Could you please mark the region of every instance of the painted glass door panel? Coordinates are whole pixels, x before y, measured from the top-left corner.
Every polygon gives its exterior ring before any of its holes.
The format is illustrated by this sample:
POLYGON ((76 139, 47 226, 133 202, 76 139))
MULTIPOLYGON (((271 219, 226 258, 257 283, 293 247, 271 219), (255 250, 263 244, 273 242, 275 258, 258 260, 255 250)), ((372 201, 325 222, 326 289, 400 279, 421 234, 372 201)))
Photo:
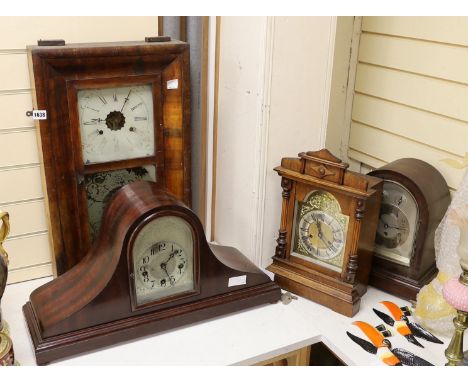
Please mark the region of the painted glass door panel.
POLYGON ((88 207, 89 223, 91 240, 94 241, 101 225, 101 220, 104 209, 109 200, 120 187, 135 181, 143 180, 156 181, 156 171, 154 166, 144 166, 135 168, 100 172, 91 174, 85 176, 85 184, 88 207))

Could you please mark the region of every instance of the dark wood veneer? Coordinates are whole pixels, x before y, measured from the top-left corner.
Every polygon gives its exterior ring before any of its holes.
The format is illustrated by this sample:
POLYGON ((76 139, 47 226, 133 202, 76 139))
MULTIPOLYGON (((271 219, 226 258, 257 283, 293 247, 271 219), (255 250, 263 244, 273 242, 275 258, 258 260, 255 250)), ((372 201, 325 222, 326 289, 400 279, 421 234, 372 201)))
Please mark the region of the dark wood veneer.
POLYGON ((151 164, 156 167, 156 180, 159 185, 168 189, 187 205, 191 206, 191 179, 189 45, 183 42, 172 41, 159 43, 129 42, 83 44, 72 44, 61 46, 28 46, 28 54, 35 109, 47 110, 48 119, 37 122, 45 181, 50 231, 52 242, 54 272, 59 276, 78 263, 91 246, 88 224, 88 216, 84 186, 82 180, 84 174, 151 164), (90 165, 85 165, 82 161, 77 103, 77 89, 144 84, 152 84, 156 150, 152 158, 141 158, 90 165), (179 85, 177 89, 168 90, 166 86, 167 80, 178 79, 179 85))

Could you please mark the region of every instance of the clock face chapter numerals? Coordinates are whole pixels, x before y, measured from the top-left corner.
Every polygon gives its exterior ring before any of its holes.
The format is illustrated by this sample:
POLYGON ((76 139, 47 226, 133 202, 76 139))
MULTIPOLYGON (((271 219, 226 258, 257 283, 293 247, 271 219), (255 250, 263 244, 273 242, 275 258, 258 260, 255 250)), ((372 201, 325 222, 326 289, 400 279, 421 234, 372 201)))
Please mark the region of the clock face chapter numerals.
POLYGON ((376 236, 375 243, 375 251, 377 255, 396 263, 409 266, 414 249, 414 245, 419 217, 418 207, 415 199, 411 193, 402 185, 393 181, 385 180, 383 190, 382 202, 376 236))
POLYGON ((339 255, 343 247, 344 241, 344 235, 342 226, 333 217, 322 211, 310 211, 303 216, 299 223, 300 239, 308 253, 320 259, 331 259, 339 255))
POLYGON ((137 277, 137 288, 151 289, 160 288, 169 288, 175 286, 182 278, 185 274, 187 266, 187 255, 183 249, 177 244, 172 242, 161 241, 148 248, 139 258, 136 271, 137 277))
POLYGON ((146 224, 137 235, 133 244, 132 255, 133 272, 131 280, 135 294, 136 305, 140 306, 173 296, 179 295, 185 292, 193 291, 195 287, 194 262, 194 251, 193 236, 191 228, 187 222, 181 218, 174 216, 164 216, 153 220, 146 224))
POLYGON ((296 213, 294 232, 294 244, 291 255, 313 263, 319 264, 340 273, 343 263, 349 217, 341 213, 341 209, 339 204, 332 194, 324 191, 313 191, 301 202, 296 203, 296 213))
POLYGON ((78 90, 77 96, 78 100, 80 132, 84 164, 100 163, 112 161, 152 156, 155 152, 154 136, 153 97, 152 85, 143 85, 108 88, 88 89, 78 90))

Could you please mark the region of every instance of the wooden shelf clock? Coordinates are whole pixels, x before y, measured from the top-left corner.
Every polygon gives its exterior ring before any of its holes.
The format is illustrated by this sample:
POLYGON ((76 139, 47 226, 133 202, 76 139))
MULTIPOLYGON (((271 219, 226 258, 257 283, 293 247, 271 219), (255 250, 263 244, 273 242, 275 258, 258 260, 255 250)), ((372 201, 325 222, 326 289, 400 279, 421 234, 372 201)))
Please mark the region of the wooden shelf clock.
POLYGON ((415 300, 420 289, 434 278, 437 272, 435 256, 434 239, 435 232, 449 206, 451 198, 448 186, 445 180, 438 170, 426 162, 415 158, 401 158, 369 173, 384 180, 382 202, 375 243, 374 258, 370 280, 370 284, 378 288, 407 299, 415 300))
POLYGON ((63 41, 39 41, 41 46, 28 46, 28 52, 35 109, 47 111, 47 119, 38 121, 38 125, 53 247, 55 271, 59 276, 71 268, 85 255, 98 233, 104 206, 116 190, 123 185, 138 180, 151 180, 166 188, 187 204, 191 205, 190 148, 190 109, 189 44, 164 38, 147 38, 147 42, 127 42, 65 45, 63 41))
POLYGON ((266 303, 274 303, 281 299, 281 289, 264 273, 234 248, 207 244, 201 223, 194 213, 172 194, 162 189, 155 182, 137 181, 122 187, 115 194, 106 208, 101 228, 96 240, 86 256, 73 268, 54 280, 36 289, 23 309, 33 343, 38 364, 45 364, 55 360, 154 333, 266 303))
POLYGON ((282 177, 281 182, 283 199, 280 230, 273 262, 267 269, 275 273, 275 280, 282 288, 317 302, 347 316, 352 316, 359 310, 360 298, 366 292, 371 265, 374 241, 378 219, 382 189, 382 181, 377 178, 352 172, 347 170, 348 165, 333 155, 328 150, 324 149, 316 152, 299 153, 299 158, 283 158, 280 166, 274 169, 282 177))

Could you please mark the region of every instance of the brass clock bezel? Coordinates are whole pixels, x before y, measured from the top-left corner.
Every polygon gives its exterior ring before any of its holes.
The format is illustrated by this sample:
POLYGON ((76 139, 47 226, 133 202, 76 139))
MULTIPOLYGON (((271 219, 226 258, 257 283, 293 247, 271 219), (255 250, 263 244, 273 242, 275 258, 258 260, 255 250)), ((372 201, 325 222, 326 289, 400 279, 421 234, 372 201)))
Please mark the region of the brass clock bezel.
POLYGON ((343 270, 343 266, 346 256, 349 216, 343 214, 340 203, 334 194, 324 189, 313 189, 308 192, 301 200, 297 199, 295 201, 292 232, 290 251, 289 252, 291 258, 300 259, 309 263, 323 267, 337 274, 341 274, 343 270), (341 260, 339 266, 332 264, 331 259, 321 259, 318 257, 311 254, 310 259, 307 259, 305 255, 295 251, 300 244, 301 239, 300 239, 298 231, 300 228, 300 223, 307 212, 301 217, 301 210, 314 198, 316 193, 323 194, 327 194, 331 198, 336 210, 334 213, 324 210, 310 208, 309 212, 316 211, 324 213, 328 215, 340 225, 344 241, 339 253, 332 258, 339 256, 341 260), (336 213, 346 218, 346 223, 343 227, 336 217, 336 213))

